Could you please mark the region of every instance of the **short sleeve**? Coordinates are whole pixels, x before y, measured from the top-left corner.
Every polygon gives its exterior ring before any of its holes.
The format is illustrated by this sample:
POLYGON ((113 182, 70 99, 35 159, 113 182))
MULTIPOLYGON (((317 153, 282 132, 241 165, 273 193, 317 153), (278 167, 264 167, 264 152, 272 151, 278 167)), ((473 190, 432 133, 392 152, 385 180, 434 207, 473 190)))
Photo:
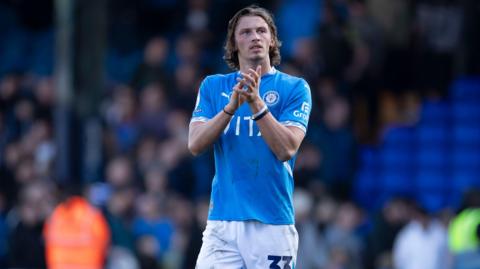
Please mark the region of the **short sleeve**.
POLYGON ((309 118, 312 104, 310 88, 308 84, 305 80, 301 79, 295 86, 292 90, 292 93, 283 108, 281 113, 279 117, 279 122, 286 126, 294 126, 299 128, 306 132, 308 125, 309 118))
POLYGON ((205 122, 209 120, 214 117, 213 105, 210 97, 208 85, 208 80, 207 78, 203 80, 200 86, 197 97, 195 107, 192 114, 191 122, 196 122, 198 121, 205 122))

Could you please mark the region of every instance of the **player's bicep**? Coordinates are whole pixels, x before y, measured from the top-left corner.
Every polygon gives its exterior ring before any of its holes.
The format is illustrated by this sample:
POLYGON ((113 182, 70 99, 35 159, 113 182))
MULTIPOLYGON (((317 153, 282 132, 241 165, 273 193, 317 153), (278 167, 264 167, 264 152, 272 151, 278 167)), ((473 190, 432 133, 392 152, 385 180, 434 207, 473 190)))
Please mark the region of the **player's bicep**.
POLYGON ((198 132, 198 130, 202 128, 206 123, 206 121, 191 121, 189 125, 189 140, 193 140, 198 132))
POLYGON ((190 123, 189 127, 188 136, 188 149, 193 153, 191 154, 196 155, 202 151, 204 147, 204 146, 201 145, 205 142, 202 138, 202 130, 205 126, 206 122, 200 121, 195 121, 190 123))

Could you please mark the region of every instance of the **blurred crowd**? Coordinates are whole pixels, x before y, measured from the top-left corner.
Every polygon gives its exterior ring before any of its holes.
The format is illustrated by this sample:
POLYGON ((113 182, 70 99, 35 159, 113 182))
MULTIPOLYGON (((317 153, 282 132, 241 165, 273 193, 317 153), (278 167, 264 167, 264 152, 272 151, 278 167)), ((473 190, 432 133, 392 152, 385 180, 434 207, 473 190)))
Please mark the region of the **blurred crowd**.
MULTIPOLYGON (((58 150, 54 133, 57 99, 53 75, 53 48, 54 44, 53 1, 5 1, 0 2, 0 105, 0 268, 45 268, 47 258, 54 261, 62 246, 69 247, 110 268, 194 268, 208 211, 210 186, 213 175, 212 151, 193 159, 187 148, 188 125, 199 84, 206 74, 229 71, 221 59, 228 17, 251 1, 201 0, 178 1, 172 0, 108 1, 108 42, 105 85, 98 117, 101 122, 101 168, 82 184, 56 181, 55 167, 58 150), (87 252, 85 246, 98 249, 99 257, 87 252), (67 233, 71 241, 58 239, 67 233), (87 215, 93 222, 84 225, 87 215)), ((480 195, 477 191, 465 196, 463 208, 445 209, 434 216, 408 197, 394 197, 375 212, 365 210, 353 199, 352 188, 357 168, 357 149, 359 144, 380 141, 382 128, 391 123, 417 120, 420 99, 444 97, 452 80, 459 72, 455 69, 464 39, 462 1, 448 0, 296 0, 275 0, 262 3, 275 14, 283 46, 280 70, 306 78, 311 87, 314 103, 307 136, 303 144, 295 166, 296 188, 294 199, 300 243, 297 269, 339 269, 386 268, 411 269, 480 268, 478 247, 480 195), (469 228, 465 230, 457 212, 469 213, 469 228), (461 240, 463 231, 469 230, 470 245, 461 240), (453 217, 463 228, 448 227, 453 217), (458 249, 450 244, 458 239, 458 249)))

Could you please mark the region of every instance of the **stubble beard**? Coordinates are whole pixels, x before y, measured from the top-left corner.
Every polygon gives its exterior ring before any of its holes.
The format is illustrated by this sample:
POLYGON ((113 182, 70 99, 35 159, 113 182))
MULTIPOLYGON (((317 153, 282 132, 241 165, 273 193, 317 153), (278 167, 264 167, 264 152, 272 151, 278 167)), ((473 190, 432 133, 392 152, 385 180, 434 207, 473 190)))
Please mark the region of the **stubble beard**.
POLYGON ((251 66, 257 66, 261 64, 265 61, 265 57, 257 54, 258 55, 254 55, 250 60, 251 66))

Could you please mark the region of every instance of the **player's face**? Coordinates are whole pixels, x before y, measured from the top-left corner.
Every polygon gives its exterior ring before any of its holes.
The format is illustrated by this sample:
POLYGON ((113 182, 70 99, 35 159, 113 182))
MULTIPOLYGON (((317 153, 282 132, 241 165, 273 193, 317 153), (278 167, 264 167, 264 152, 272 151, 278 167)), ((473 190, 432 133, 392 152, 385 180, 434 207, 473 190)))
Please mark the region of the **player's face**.
POLYGON ((239 19, 235 32, 235 39, 238 52, 238 57, 248 61, 259 61, 269 57, 269 50, 272 45, 272 38, 269 26, 261 16, 244 16, 239 19))

